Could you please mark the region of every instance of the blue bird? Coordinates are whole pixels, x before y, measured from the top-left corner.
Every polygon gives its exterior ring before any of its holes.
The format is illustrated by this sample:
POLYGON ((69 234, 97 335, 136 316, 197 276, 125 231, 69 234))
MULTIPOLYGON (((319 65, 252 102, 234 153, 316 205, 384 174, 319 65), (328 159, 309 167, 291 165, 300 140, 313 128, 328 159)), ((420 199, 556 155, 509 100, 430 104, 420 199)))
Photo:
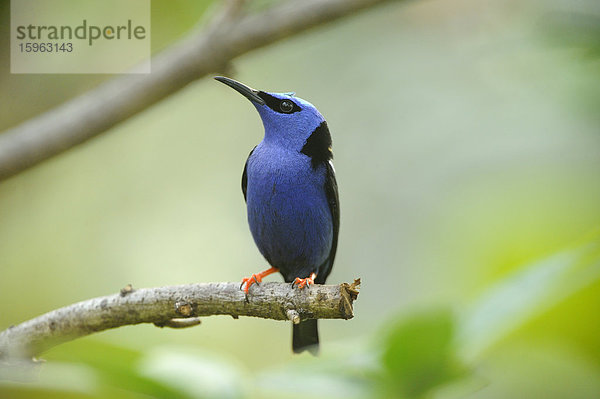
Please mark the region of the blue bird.
MULTIPOLYGON (((337 185, 332 160, 331 136, 324 118, 312 104, 297 97, 292 93, 271 93, 255 90, 237 81, 224 77, 214 77, 219 81, 233 88, 252 102, 261 117, 265 131, 263 140, 250 152, 242 174, 242 191, 246 201, 248 221, 253 238, 260 252, 272 267, 242 280, 242 286, 247 294, 251 284, 261 282, 263 277, 279 271, 286 281, 300 289, 314 283, 323 284, 330 272, 336 255, 340 217, 337 185)), ((292 349, 297 353, 307 350, 314 354, 318 352, 319 337, 316 320, 311 319, 293 325, 292 349)))

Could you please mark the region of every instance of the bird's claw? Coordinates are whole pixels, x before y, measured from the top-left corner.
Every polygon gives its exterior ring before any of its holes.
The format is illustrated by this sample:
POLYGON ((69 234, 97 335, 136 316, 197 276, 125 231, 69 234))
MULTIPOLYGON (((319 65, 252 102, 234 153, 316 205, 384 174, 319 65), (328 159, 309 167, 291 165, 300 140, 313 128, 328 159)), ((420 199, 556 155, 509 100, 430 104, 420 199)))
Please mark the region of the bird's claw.
POLYGON ((258 274, 253 274, 249 277, 243 279, 240 286, 241 290, 245 283, 245 288, 243 288, 243 289, 247 296, 250 286, 254 284, 260 285, 260 282, 262 282, 262 278, 263 277, 258 274))
POLYGON ((248 303, 248 294, 250 286, 254 284, 260 285, 260 281, 261 283, 263 278, 271 274, 279 271, 279 269, 271 266, 271 268, 262 272, 256 274, 252 274, 251 276, 243 279, 240 287, 240 291, 244 286, 243 290, 246 295, 246 300, 248 303))
POLYGON ((314 285, 314 280, 316 276, 316 274, 315 273, 311 273, 310 277, 304 278, 296 278, 292 283, 292 288, 297 287, 298 289, 309 288, 310 288, 310 285, 314 285))

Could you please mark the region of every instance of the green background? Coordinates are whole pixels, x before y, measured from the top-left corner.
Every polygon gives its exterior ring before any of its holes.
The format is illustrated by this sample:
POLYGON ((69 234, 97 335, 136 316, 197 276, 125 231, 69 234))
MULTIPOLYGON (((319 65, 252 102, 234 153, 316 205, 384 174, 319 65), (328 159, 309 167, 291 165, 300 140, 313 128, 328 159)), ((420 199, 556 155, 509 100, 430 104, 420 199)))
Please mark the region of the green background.
MULTIPOLYGON (((233 77, 260 90, 294 92, 316 105, 326 118, 332 133, 341 204, 341 227, 337 260, 328 282, 333 284, 363 279, 353 321, 320 321, 323 357, 292 356, 290 323, 247 318, 211 317, 195 328, 178 331, 142 325, 104 332, 49 350, 36 383, 0 382, 0 397, 350 397, 589 398, 600 394, 600 130, 600 8, 592 1, 577 2, 433 0, 392 3, 258 50, 235 61, 233 77)), ((247 226, 239 179, 248 152, 262 137, 261 121, 252 106, 238 94, 207 76, 98 137, 0 184, 0 329, 73 302, 116 292, 128 283, 141 287, 216 281, 235 281, 267 267, 254 245, 247 226)), ((0 73, 0 129, 8 128, 110 78, 104 75, 9 75, 9 59, 3 58, 0 73)), ((155 53, 170 44, 215 10, 206 1, 152 1, 152 43, 155 53)), ((8 54, 9 5, 1 1, 3 55, 8 54)))

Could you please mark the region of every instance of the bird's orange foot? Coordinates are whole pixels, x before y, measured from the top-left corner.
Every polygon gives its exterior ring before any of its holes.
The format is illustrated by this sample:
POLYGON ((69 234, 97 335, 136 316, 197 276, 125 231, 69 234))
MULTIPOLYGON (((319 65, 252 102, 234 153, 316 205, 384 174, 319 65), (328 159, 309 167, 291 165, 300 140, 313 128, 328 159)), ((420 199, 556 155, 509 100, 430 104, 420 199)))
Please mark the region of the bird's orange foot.
POLYGON ((248 294, 250 286, 256 283, 258 286, 261 281, 262 283, 262 278, 268 276, 268 275, 276 272, 280 270, 278 269, 273 267, 260 273, 254 274, 253 273, 250 277, 244 278, 243 279, 240 288, 244 287, 243 289, 246 294, 248 294))
POLYGON ((310 277, 304 278, 297 278, 293 281, 292 286, 292 287, 296 286, 298 289, 302 289, 306 287, 309 289, 310 285, 314 285, 314 279, 316 278, 316 274, 315 273, 311 273, 310 277))
POLYGON ((245 278, 243 278, 240 288, 244 287, 243 289, 246 294, 248 294, 249 289, 252 284, 256 283, 258 285, 261 281, 262 283, 262 277, 258 274, 253 274, 249 277, 245 278))

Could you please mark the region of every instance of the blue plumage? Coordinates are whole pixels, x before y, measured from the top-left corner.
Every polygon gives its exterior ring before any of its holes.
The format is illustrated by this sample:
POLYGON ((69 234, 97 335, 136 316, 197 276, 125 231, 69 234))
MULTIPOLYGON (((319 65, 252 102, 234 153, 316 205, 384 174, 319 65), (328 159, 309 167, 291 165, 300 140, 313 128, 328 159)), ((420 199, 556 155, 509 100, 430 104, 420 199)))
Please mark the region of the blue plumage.
MULTIPOLYGON (((324 189, 327 171, 326 165, 319 165, 313 169, 310 157, 300 152, 311 134, 324 120, 320 113, 310 103, 297 98, 293 98, 303 110, 289 114, 278 113, 265 105, 255 104, 265 127, 265 137, 248 158, 247 165, 247 202, 248 220, 253 237, 260 251, 270 264, 278 268, 287 282, 292 282, 296 277, 307 278, 313 271, 319 276, 319 268, 327 259, 332 246, 333 232, 333 221, 324 189)), ((293 100, 289 95, 270 93, 273 98, 293 100)))
MULTIPOLYGON (((244 280, 247 292, 252 283, 275 271, 279 271, 287 282, 298 282, 300 288, 313 282, 324 283, 330 271, 335 257, 339 227, 339 205, 336 180, 332 163, 331 138, 324 118, 313 105, 289 93, 270 93, 254 90, 240 83, 227 78, 217 77, 216 79, 232 87, 252 101, 260 115, 265 129, 264 138, 249 155, 242 177, 242 188, 247 204, 248 221, 255 243, 272 268, 244 280)), ((293 351, 316 350, 318 343, 317 320, 308 320, 294 326, 293 351)))

